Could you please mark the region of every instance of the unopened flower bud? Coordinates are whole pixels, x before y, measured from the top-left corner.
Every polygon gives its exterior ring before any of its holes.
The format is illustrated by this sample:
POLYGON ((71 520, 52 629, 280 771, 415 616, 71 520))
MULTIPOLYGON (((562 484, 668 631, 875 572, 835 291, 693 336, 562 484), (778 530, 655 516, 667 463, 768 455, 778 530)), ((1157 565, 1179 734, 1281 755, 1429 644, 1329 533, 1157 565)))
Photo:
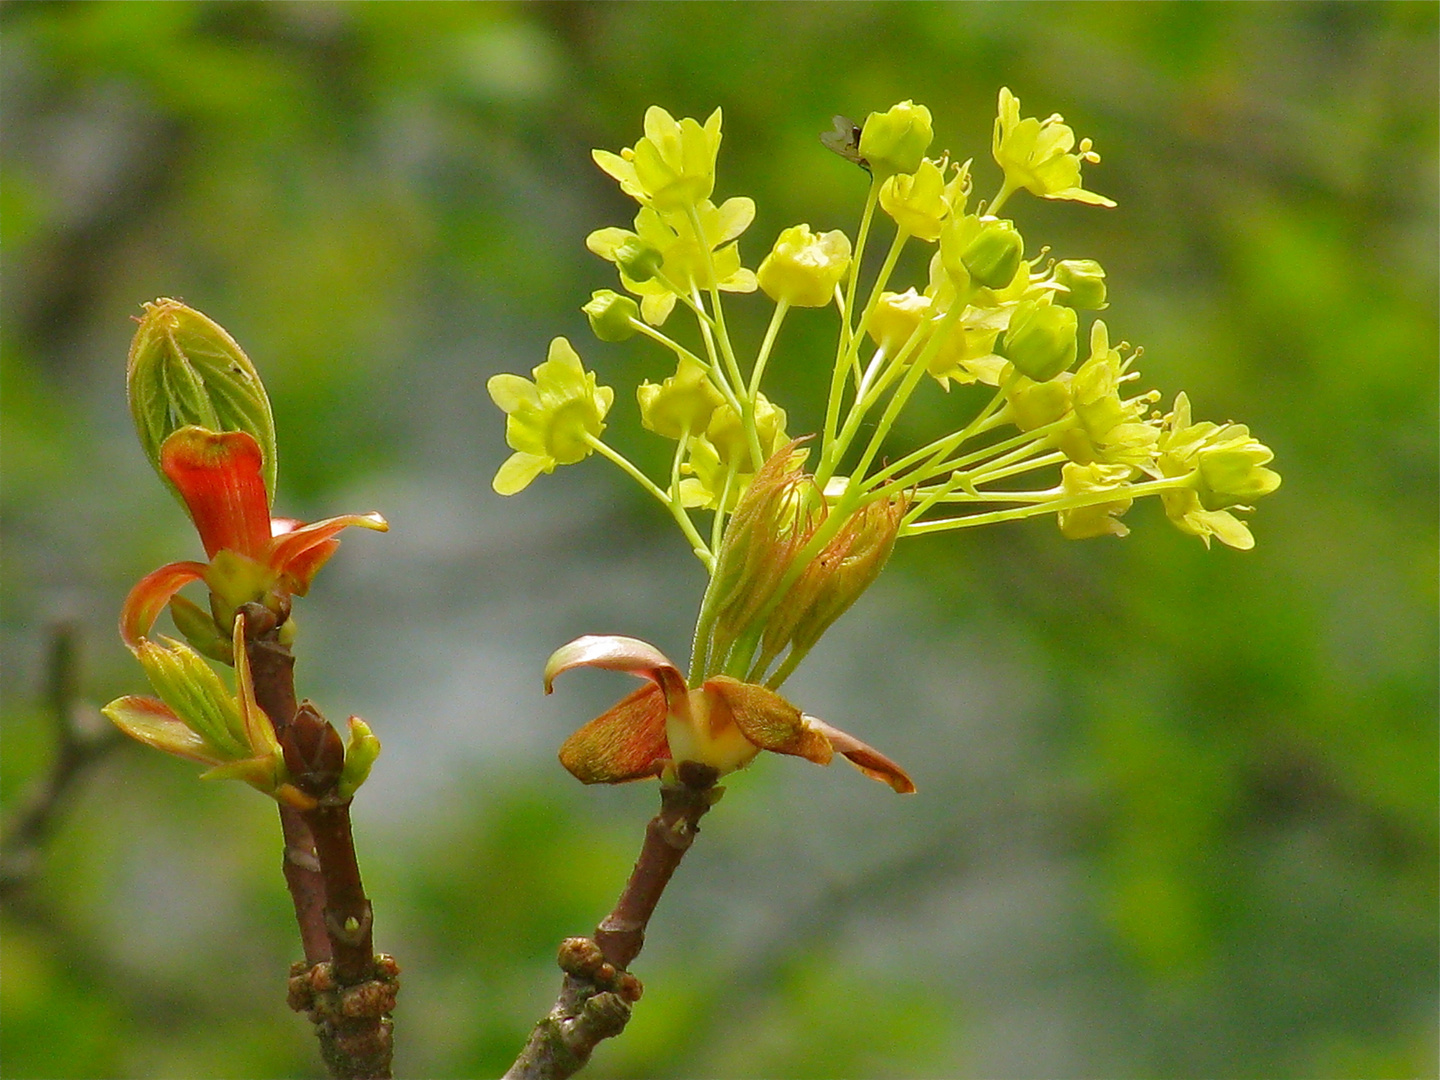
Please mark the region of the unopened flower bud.
POLYGON ((918 294, 912 286, 905 293, 883 292, 871 313, 867 326, 868 333, 876 343, 882 347, 888 356, 894 356, 901 350, 929 314, 932 306, 931 298, 918 294))
POLYGON ((1064 290, 1056 293, 1055 302, 1067 306, 1084 310, 1101 310, 1107 306, 1106 297, 1105 271, 1096 260, 1063 260, 1055 265, 1054 278, 1057 284, 1064 286, 1064 290))
POLYGON ((772 300, 802 307, 824 307, 833 300, 836 286, 843 280, 850 266, 851 244, 843 232, 836 230, 817 235, 811 232, 808 224, 800 224, 784 230, 777 239, 772 250, 761 263, 756 275, 759 286, 772 300))
POLYGON ((1225 443, 1200 450, 1198 455, 1199 477, 1198 495, 1207 510, 1216 510, 1250 502, 1274 491, 1280 484, 1279 474, 1263 466, 1274 458, 1268 447, 1249 437, 1247 428, 1243 425, 1230 425, 1229 430, 1235 434, 1225 443))
POLYGON ((1073 309, 1026 300, 1020 302, 1012 313, 1001 351, 1020 373, 1038 382, 1048 381, 1067 369, 1074 362, 1077 352, 1077 316, 1073 309))
POLYGON ((194 425, 216 432, 240 431, 250 434, 260 447, 265 488, 273 500, 276 472, 276 444, 270 403, 257 372, 241 348, 225 330, 204 315, 173 299, 161 299, 146 304, 131 346, 127 368, 127 393, 138 436, 147 458, 174 491, 174 486, 160 468, 160 448, 168 437, 183 426, 194 425))
MULTIPOLYGON (((750 465, 748 461, 749 444, 741 418, 729 404, 722 404, 715 409, 705 433, 724 464, 740 461, 741 471, 748 471, 750 465)), ((754 408, 755 424, 762 452, 771 454, 777 446, 785 441, 786 412, 759 393, 754 408)))
POLYGON ((677 440, 688 434, 698 434, 705 431, 715 411, 724 401, 723 396, 710 380, 702 366, 683 356, 678 364, 676 373, 659 384, 644 382, 636 389, 643 426, 664 437, 677 440))
POLYGON ((975 284, 984 287, 998 289, 1005 287, 1013 280, 1023 256, 1024 240, 1009 220, 988 219, 982 221, 980 230, 963 249, 960 258, 975 284))
POLYGON ((928 108, 906 100, 893 106, 885 113, 871 113, 865 121, 860 138, 859 152, 878 181, 897 173, 913 173, 918 169, 933 138, 932 118, 928 108))
POLYGON ((637 236, 633 236, 624 240, 614 248, 613 257, 617 265, 630 280, 640 284, 650 280, 661 270, 664 260, 663 253, 637 236))
POLYGON ((623 342, 636 334, 636 323, 639 318, 639 307, 634 301, 611 290, 600 290, 592 293, 592 299, 582 307, 588 318, 592 331, 598 339, 608 342, 623 342))
POLYGON ((1020 431, 1031 431, 1060 419, 1071 408, 1072 398, 1070 386, 1066 380, 1054 379, 1043 382, 1037 382, 1023 375, 1018 375, 1007 384, 1006 395, 1010 408, 1010 417, 1020 431))

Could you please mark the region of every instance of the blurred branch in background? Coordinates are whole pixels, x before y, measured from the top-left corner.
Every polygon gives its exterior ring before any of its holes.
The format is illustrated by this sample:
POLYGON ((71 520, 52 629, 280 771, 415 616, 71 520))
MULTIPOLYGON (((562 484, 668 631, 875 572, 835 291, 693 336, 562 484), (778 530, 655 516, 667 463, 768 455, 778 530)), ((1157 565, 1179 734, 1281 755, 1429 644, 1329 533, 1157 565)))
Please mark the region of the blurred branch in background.
POLYGON ((35 778, 6 818, 0 837, 0 900, 11 901, 39 874, 43 865, 43 846, 76 788, 90 768, 125 740, 96 708, 82 700, 80 693, 80 634, 74 623, 59 623, 50 630, 45 691, 47 712, 53 722, 55 750, 48 772, 35 778))

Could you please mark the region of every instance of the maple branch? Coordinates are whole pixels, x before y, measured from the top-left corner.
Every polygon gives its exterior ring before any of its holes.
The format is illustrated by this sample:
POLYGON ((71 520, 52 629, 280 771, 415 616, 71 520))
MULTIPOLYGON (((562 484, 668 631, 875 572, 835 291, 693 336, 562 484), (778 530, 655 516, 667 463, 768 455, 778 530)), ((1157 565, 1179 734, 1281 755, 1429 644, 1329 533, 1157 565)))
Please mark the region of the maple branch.
POLYGON ((643 948, 645 930, 665 888, 698 831, 698 822, 724 791, 716 786, 717 770, 694 762, 683 762, 677 770, 677 782, 661 784, 661 811, 648 823, 639 858, 614 909, 598 926, 592 938, 569 938, 560 946, 558 962, 564 974, 561 990, 549 1013, 535 1026, 525 1046, 505 1076, 507 1080, 565 1080, 585 1066, 598 1042, 621 1033, 644 989, 639 980, 626 969, 643 948))

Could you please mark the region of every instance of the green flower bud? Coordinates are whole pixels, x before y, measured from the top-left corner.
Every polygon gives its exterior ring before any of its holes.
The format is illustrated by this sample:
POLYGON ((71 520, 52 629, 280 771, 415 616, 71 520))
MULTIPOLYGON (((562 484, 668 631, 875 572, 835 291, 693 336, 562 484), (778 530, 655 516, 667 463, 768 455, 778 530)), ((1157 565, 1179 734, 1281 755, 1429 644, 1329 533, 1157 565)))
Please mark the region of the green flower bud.
POLYGON ((1048 381, 1070 367, 1077 355, 1077 316, 1073 309, 1028 300, 1020 302, 1012 313, 1001 352, 1020 373, 1038 382, 1048 381))
POLYGON ((1023 256, 1024 240, 1009 220, 988 219, 983 221, 979 231, 962 250, 960 258, 975 284, 983 287, 1001 289, 1013 280, 1023 256))
POLYGON ((621 270, 632 282, 641 283, 651 280, 663 267, 664 257, 661 251, 637 236, 633 236, 623 241, 615 247, 613 254, 614 261, 621 270))
POLYGON ((242 431, 254 437, 261 449, 265 488, 273 500, 276 476, 276 444, 270 403, 257 372, 241 348, 225 330, 204 315, 173 299, 162 299, 143 305, 145 311, 130 348, 127 370, 127 392, 139 439, 148 459, 173 490, 160 467, 160 447, 173 432, 189 424, 217 432, 242 431))
POLYGON ((1248 503, 1274 491, 1280 484, 1279 474, 1263 466, 1273 459, 1273 453, 1265 446, 1250 438, 1245 425, 1230 425, 1230 429, 1238 434, 1217 446, 1204 448, 1198 454, 1200 483, 1198 491, 1202 504, 1209 510, 1225 509, 1231 506, 1248 503))
MULTIPOLYGON (((706 429, 706 436, 725 465, 736 462, 743 471, 751 467, 749 460, 749 445, 741 416, 728 404, 722 404, 716 408, 706 429)), ((758 393, 754 408, 754 419, 762 453, 771 454, 788 440, 785 434, 786 413, 784 409, 772 404, 763 393, 758 393)))
POLYGON ((1031 431, 1060 419, 1070 410, 1072 401, 1071 388, 1067 380, 1055 379, 1043 382, 1036 382, 1023 375, 1018 375, 1007 384, 1006 395, 1013 421, 1021 431, 1031 431))
POLYGON ((1085 310, 1101 310, 1107 306, 1106 295, 1105 272, 1098 262, 1086 259, 1082 260, 1065 260, 1056 264, 1053 275, 1056 283, 1065 286, 1065 291, 1056 292, 1055 302, 1073 308, 1085 310))
POLYGON ((928 108, 907 100, 893 106, 885 113, 871 113, 865 121, 860 138, 859 154, 868 164, 875 178, 882 181, 895 173, 916 173, 933 138, 932 120, 928 108))
POLYGON ((611 290, 600 290, 593 293, 591 301, 581 307, 587 315, 592 331, 598 339, 608 342, 623 342, 636 334, 635 323, 639 317, 639 309, 634 301, 611 290))

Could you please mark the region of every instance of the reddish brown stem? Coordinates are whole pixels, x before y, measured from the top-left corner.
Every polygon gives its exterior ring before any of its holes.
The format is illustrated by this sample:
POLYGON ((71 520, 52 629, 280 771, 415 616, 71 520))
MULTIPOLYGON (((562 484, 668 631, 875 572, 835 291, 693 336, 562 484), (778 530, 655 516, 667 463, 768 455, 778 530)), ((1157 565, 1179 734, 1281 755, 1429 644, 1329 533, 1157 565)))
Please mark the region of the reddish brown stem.
MULTIPOLYGON (((363 890, 350 824, 349 801, 335 802, 332 793, 317 792, 319 804, 308 810, 279 807, 285 843, 284 875, 293 900, 306 960, 290 977, 291 1007, 308 1013, 315 1024, 326 1066, 336 1080, 382 1080, 391 1076, 392 1021, 398 969, 390 958, 378 958, 373 954, 371 905, 363 890)), ((289 757, 301 726, 293 678, 294 657, 278 639, 277 619, 261 605, 246 605, 247 626, 246 649, 257 701, 268 717, 289 757)), ((331 739, 339 739, 309 705, 302 721, 324 725, 331 739)))
POLYGON ((712 768, 687 761, 678 767, 678 782, 661 786, 661 811, 648 823, 642 849, 627 884, 611 913, 597 927, 593 939, 569 938, 560 948, 559 963, 565 974, 559 996, 549 1013, 532 1031, 529 1040, 506 1075, 506 1080, 564 1080, 583 1068, 598 1042, 621 1033, 642 990, 639 981, 625 970, 643 948, 645 929, 665 888, 698 831, 698 822, 723 790, 714 786, 719 774, 712 768))
POLYGON ((680 766, 680 783, 661 787, 662 809, 648 824, 641 852, 625 888, 610 915, 601 922, 594 936, 606 960, 620 970, 625 970, 642 949, 646 927, 670 878, 693 842, 699 820, 712 804, 717 773, 711 768, 688 762, 680 766))
POLYGON ((322 804, 302 814, 313 840, 324 879, 325 900, 324 919, 336 978, 341 985, 349 985, 368 980, 374 973, 371 905, 364 892, 354 848, 348 801, 337 805, 322 804))
MULTIPOLYGON (((280 804, 279 811, 284 847, 282 871, 293 902, 304 954, 308 963, 315 964, 330 958, 331 946, 325 923, 326 889, 310 828, 297 810, 280 804)), ((269 718, 278 736, 290 726, 297 710, 293 671, 294 658, 289 648, 276 641, 276 621, 274 615, 261 605, 251 604, 246 607, 246 648, 257 702, 269 718)))

